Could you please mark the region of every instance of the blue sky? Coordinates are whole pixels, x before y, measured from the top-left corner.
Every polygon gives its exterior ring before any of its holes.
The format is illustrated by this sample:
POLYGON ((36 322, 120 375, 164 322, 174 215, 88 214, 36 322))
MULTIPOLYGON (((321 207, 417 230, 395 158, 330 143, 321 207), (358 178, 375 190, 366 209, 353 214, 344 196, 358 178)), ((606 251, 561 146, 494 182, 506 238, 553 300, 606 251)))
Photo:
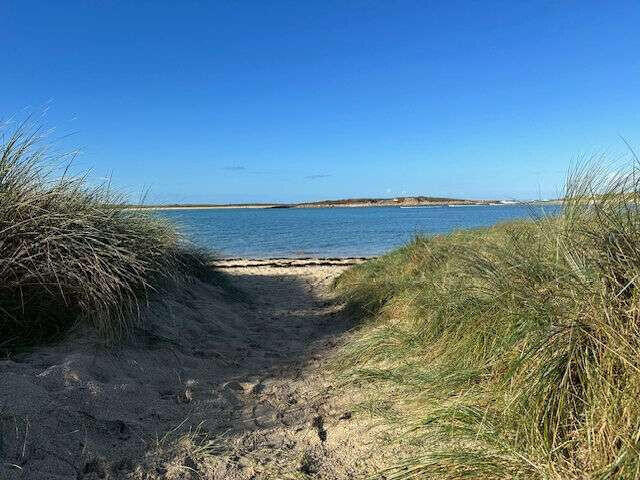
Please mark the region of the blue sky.
POLYGON ((93 169, 95 179, 112 174, 114 184, 133 195, 150 187, 150 202, 225 202, 288 201, 361 196, 432 195, 477 198, 536 198, 556 195, 570 161, 580 154, 605 151, 614 155, 626 151, 620 136, 640 147, 640 1, 499 1, 385 1, 128 2, 114 1, 4 1, 0 21, 2 71, 0 90, 3 117, 20 116, 25 110, 46 111, 45 121, 83 150, 76 166, 93 169))

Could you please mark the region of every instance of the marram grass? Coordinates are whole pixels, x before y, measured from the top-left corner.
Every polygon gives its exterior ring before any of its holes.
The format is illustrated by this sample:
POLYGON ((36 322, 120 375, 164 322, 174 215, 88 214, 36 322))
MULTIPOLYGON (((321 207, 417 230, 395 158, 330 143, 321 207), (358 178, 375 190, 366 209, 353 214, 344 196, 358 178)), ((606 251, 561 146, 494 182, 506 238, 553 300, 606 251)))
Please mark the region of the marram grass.
POLYGON ((206 256, 187 247, 177 232, 170 224, 143 212, 117 207, 123 202, 106 187, 89 188, 83 176, 55 175, 60 158, 51 153, 39 129, 23 124, 2 136, 0 143, 0 333, 0 347, 10 348, 49 338, 63 331, 74 322, 80 321, 90 325, 109 338, 127 334, 139 324, 139 307, 146 301, 147 293, 169 280, 175 280, 190 275, 206 275, 206 256))
POLYGON ((574 171, 569 177, 563 211, 559 216, 514 222, 486 229, 456 232, 446 236, 418 237, 404 247, 345 272, 335 286, 363 323, 355 339, 346 349, 337 370, 372 391, 380 391, 383 402, 393 402, 403 413, 404 440, 420 447, 395 467, 380 474, 382 478, 496 479, 640 479, 640 227, 640 176, 634 167, 613 175, 590 167, 574 171))

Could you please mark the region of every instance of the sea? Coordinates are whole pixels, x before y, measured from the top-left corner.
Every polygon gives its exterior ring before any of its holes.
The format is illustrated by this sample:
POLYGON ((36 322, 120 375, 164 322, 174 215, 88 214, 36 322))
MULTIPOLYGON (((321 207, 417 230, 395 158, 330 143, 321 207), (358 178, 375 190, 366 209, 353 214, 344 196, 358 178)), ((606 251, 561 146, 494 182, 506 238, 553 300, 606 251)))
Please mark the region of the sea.
POLYGON ((556 205, 539 205, 508 204, 504 205, 445 206, 332 208, 270 208, 262 209, 248 208, 157 210, 155 214, 171 219, 191 242, 214 252, 219 256, 231 258, 288 258, 367 257, 378 256, 405 243, 420 234, 430 235, 447 233, 455 230, 484 227, 515 219, 537 218, 557 214, 561 207, 556 205))

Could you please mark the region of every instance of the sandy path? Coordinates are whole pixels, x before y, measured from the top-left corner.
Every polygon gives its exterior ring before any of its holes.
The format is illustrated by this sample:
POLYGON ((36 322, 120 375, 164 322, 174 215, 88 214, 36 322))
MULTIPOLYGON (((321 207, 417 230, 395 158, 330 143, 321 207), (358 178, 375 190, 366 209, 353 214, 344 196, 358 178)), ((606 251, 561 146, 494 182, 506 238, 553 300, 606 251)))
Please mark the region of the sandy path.
POLYGON ((327 372, 326 366, 353 325, 331 294, 330 284, 341 271, 360 260, 232 260, 219 262, 235 284, 247 293, 248 302, 231 301, 222 290, 203 284, 191 285, 156 300, 148 307, 146 328, 132 344, 107 348, 84 331, 58 345, 41 348, 29 354, 0 361, 0 478, 19 479, 238 479, 305 478, 332 479, 358 478, 374 469, 381 460, 373 439, 371 425, 348 410, 353 402, 348 391, 341 390, 327 372))
POLYGON ((336 352, 336 348, 344 339, 343 334, 353 325, 329 292, 331 283, 341 271, 360 260, 281 260, 231 260, 220 263, 246 291, 251 292, 258 320, 252 336, 254 352, 267 360, 252 374, 239 380, 242 387, 242 415, 244 424, 229 436, 232 453, 224 476, 228 478, 357 478, 367 470, 366 444, 362 442, 364 432, 368 427, 354 423, 348 403, 326 371, 326 364, 336 352))

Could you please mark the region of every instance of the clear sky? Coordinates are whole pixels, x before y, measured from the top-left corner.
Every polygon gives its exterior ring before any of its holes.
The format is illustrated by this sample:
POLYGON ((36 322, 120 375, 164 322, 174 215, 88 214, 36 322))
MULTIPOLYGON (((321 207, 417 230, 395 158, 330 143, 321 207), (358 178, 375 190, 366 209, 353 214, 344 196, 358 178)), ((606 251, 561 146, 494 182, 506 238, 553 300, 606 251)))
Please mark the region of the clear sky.
POLYGON ((603 151, 625 152, 620 136, 640 147, 640 2, 634 1, 264 1, 6 1, 0 10, 0 95, 3 118, 46 107, 46 124, 56 126, 58 133, 76 132, 70 139, 84 151, 77 164, 92 168, 97 178, 111 173, 117 186, 135 194, 149 187, 151 202, 220 202, 287 201, 362 196, 428 195, 482 198, 536 198, 556 195, 570 161, 580 154, 603 151))

